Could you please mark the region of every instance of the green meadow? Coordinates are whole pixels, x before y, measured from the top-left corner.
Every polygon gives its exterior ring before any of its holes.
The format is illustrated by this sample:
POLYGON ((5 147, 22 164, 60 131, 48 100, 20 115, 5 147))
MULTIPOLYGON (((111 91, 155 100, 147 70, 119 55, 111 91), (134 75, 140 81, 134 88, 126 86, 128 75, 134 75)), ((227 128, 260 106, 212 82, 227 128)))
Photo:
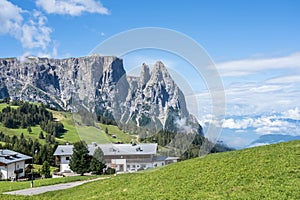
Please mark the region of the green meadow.
POLYGON ((30 197, 3 196, 3 199, 106 199, 195 199, 296 199, 300 199, 300 141, 291 141, 293 142, 283 143, 215 154, 211 154, 206 156, 168 165, 163 167, 136 173, 113 176, 109 179, 89 183, 70 189, 52 192, 47 193, 30 197))
MULTIPOLYGON (((88 180, 100 177, 101 176, 69 176, 71 177, 54 178, 48 179, 44 179, 34 180, 34 185, 35 187, 51 185, 55 184, 66 183, 71 182, 84 180, 88 180)), ((29 188, 30 188, 30 185, 31 181, 22 181, 16 182, 6 181, 2 180, 4 181, 0 181, 0 199, 13 199, 12 196, 8 195, 2 195, 3 192, 18 190, 29 188)))
MULTIPOLYGON (((75 124, 74 122, 72 113, 50 110, 51 111, 55 120, 60 121, 64 126, 65 132, 55 139, 61 144, 70 143, 74 143, 80 140, 85 140, 87 144, 92 142, 103 143, 118 142, 129 143, 132 139, 136 139, 136 136, 125 133, 116 126, 97 123, 95 126, 86 126, 75 124), (104 133, 106 128, 108 129, 108 134, 104 133), (111 137, 110 135, 116 135, 116 138, 111 137)), ((7 135, 11 136, 15 135, 19 137, 23 133, 26 138, 38 139, 40 140, 41 144, 46 143, 44 139, 39 139, 39 132, 43 131, 45 137, 46 134, 40 127, 39 125, 31 127, 32 131, 31 133, 28 133, 27 128, 24 129, 20 128, 13 129, 4 127, 0 122, 0 131, 7 135)), ((1 102, 0 106, 0 110, 1 110, 9 105, 1 102)), ((16 108, 19 106, 10 106, 14 108, 16 108)))

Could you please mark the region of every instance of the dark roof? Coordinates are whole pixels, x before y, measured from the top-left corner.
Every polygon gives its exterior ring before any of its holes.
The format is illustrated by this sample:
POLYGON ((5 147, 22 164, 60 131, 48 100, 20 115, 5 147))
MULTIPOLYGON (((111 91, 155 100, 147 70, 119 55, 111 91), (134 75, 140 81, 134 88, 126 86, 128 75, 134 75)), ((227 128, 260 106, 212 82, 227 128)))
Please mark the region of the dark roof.
POLYGON ((153 161, 165 161, 167 158, 167 156, 154 156, 153 159, 153 161))
POLYGON ((0 149, 0 163, 9 164, 21 161, 32 159, 32 157, 10 150, 6 149, 0 149))
MULTIPOLYGON (((89 155, 93 155, 95 150, 100 147, 105 155, 146 155, 151 154, 156 155, 157 145, 156 143, 146 144, 138 144, 134 145, 130 144, 99 144, 93 143, 89 145, 88 144, 89 154, 89 155)), ((72 155, 73 153, 73 145, 58 145, 58 146, 54 153, 54 156, 72 155)))

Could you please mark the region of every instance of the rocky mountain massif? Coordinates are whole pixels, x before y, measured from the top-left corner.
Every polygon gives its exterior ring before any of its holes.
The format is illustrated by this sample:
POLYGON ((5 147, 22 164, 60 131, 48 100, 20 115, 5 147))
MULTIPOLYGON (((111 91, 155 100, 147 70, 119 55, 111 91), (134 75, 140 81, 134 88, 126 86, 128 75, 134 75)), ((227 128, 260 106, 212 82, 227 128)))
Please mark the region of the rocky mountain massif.
POLYGON ((143 128, 146 132, 150 132, 167 129, 171 131, 185 131, 191 133, 202 134, 202 129, 195 117, 190 114, 186 107, 185 97, 182 92, 172 79, 163 63, 158 61, 151 71, 146 64, 142 64, 140 77, 134 77, 126 75, 123 65, 122 59, 111 56, 100 56, 95 55, 91 56, 77 58, 57 59, 30 57, 23 61, 14 58, 6 59, 0 59, 0 98, 8 97, 11 99, 15 99, 34 102, 42 102, 56 108, 75 112, 81 110, 116 120, 120 126, 126 126, 130 125, 143 128), (184 127, 177 125, 178 120, 184 127))

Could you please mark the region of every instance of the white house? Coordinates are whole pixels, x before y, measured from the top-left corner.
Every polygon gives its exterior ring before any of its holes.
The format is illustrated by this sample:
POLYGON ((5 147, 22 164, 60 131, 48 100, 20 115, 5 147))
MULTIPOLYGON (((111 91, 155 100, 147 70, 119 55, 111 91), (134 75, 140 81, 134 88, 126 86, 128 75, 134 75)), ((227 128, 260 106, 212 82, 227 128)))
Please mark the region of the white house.
POLYGON ((180 161, 180 158, 179 157, 175 157, 161 156, 155 156, 153 159, 153 167, 158 167, 166 165, 180 161))
MULTIPOLYGON (((105 160, 108 166, 114 168, 119 172, 131 171, 135 171, 149 168, 153 168, 153 159, 157 152, 157 144, 148 144, 100 144, 99 147, 103 150, 105 160)), ((97 144, 94 143, 91 145, 97 148, 97 144)))
MULTIPOLYGON (((94 152, 97 148, 101 148, 104 154, 104 158, 106 165, 110 167, 115 169, 119 172, 134 171, 156 167, 171 163, 172 162, 176 162, 180 159, 177 157, 170 157, 156 156, 157 152, 157 143, 146 144, 148 143, 136 144, 99 144, 93 143, 90 145, 88 145, 89 153, 90 156, 93 156, 94 152)), ((56 164, 60 166, 60 172, 70 172, 69 162, 73 153, 73 145, 59 145, 53 155, 56 157, 56 164)))
POLYGON ((69 165, 70 159, 73 153, 73 145, 68 145, 68 144, 66 145, 58 145, 58 146, 54 153, 55 159, 55 163, 60 166, 60 172, 71 172, 70 166, 69 165))
POLYGON ((32 157, 10 150, 6 149, 0 149, 0 179, 17 179, 24 176, 25 174, 25 167, 26 169, 25 161, 28 160, 32 159, 32 157))

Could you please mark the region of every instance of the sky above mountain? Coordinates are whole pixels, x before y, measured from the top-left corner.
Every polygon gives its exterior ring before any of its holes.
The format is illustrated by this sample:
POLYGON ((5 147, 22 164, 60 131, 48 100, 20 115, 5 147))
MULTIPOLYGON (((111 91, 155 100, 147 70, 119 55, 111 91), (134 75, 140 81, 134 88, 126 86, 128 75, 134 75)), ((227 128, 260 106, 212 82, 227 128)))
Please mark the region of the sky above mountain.
MULTIPOLYGON (((211 0, 203 1, 193 0, 185 2, 167 0, 163 1, 153 0, 138 1, 78 0, 55 0, 51 1, 35 0, 0 0, 0 45, 0 57, 22 57, 30 55, 54 57, 58 58, 83 56, 87 55, 100 43, 120 32, 135 28, 148 27, 159 27, 171 29, 182 33, 190 37, 203 47, 215 63, 224 84, 226 99, 226 119, 221 122, 214 122, 211 113, 211 98, 204 81, 192 76, 191 65, 181 58, 170 53, 157 50, 143 50, 127 54, 123 57, 125 68, 130 72, 134 73, 135 69, 144 62, 152 64, 157 60, 162 60, 172 73, 180 87, 186 79, 193 92, 184 91, 188 102, 190 97, 197 98, 199 111, 197 115, 202 125, 213 123, 224 128, 220 140, 232 146, 239 147, 247 145, 262 135, 269 134, 300 135, 300 83, 300 2, 279 0, 265 1, 243 1, 233 0, 223 1, 211 0), (194 86, 194 82, 201 82, 201 87, 194 86)), ((193 106, 190 102, 189 109, 193 113, 193 106)))

